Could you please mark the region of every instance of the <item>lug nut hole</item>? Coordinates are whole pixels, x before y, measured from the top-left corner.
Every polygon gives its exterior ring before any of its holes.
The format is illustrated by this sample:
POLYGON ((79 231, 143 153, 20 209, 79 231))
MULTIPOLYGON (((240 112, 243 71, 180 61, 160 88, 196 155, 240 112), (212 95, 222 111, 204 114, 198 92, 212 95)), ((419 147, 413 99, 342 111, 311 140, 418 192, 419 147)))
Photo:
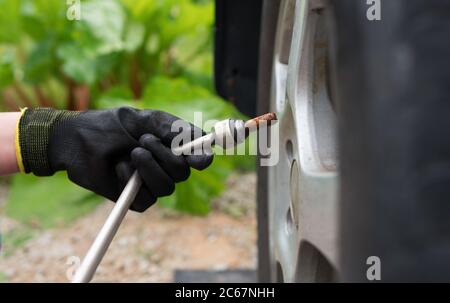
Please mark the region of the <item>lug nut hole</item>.
POLYGON ((291 162, 292 162, 294 157, 293 144, 291 140, 287 140, 286 145, 286 149, 287 157, 290 163, 291 162))

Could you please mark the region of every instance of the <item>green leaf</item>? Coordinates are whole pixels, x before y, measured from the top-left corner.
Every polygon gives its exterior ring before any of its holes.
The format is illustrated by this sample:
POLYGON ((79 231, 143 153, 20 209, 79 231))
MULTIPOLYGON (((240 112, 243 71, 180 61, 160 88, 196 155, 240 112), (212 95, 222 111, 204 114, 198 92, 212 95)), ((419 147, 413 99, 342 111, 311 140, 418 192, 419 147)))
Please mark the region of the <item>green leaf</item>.
POLYGON ((54 41, 50 38, 38 43, 30 54, 24 68, 25 75, 24 80, 33 83, 39 83, 44 81, 50 76, 53 69, 54 59, 53 42, 54 41))
POLYGON ((64 225, 72 221, 78 217, 92 210, 103 198, 97 196, 71 183, 65 173, 59 173, 51 177, 41 178, 30 175, 18 175, 14 176, 7 201, 6 210, 7 215, 24 223, 42 227, 49 228, 58 225, 64 225))
POLYGON ((128 25, 125 35, 124 42, 124 49, 128 52, 133 52, 137 50, 143 43, 145 34, 145 28, 142 24, 134 22, 133 22, 128 25))
POLYGON ((21 38, 20 35, 21 27, 20 20, 20 1, 0 0, 0 42, 8 42, 13 43, 17 42, 21 38))
POLYGON ((60 47, 57 51, 57 55, 63 62, 62 69, 64 73, 79 83, 85 83, 92 84, 97 80, 96 73, 96 66, 95 62, 96 58, 95 56, 84 51, 73 44, 65 44, 60 47))
POLYGON ((40 19, 35 17, 36 16, 28 15, 22 15, 22 22, 23 30, 29 35, 36 41, 38 41, 44 38, 47 33, 45 26, 41 21, 40 19))
POLYGON ((0 49, 0 89, 5 87, 13 83, 14 81, 14 53, 11 49, 3 50, 0 49))
POLYGON ((133 94, 127 86, 117 86, 110 89, 102 95, 99 98, 96 103, 97 108, 103 109, 107 109, 119 107, 124 106, 135 106, 137 105, 135 100, 133 100, 133 94))
POLYGON ((144 107, 158 109, 170 112, 192 123, 194 122, 194 113, 202 113, 203 121, 210 120, 220 120, 232 117, 235 118, 244 118, 244 116, 240 113, 229 103, 224 101, 203 87, 190 84, 186 79, 180 78, 173 79, 161 76, 152 78, 144 90, 143 99, 143 103, 144 107))
POLYGON ((159 202, 162 206, 177 209, 177 210, 193 214, 202 215, 206 215, 210 209, 210 202, 212 198, 217 196, 225 189, 225 181, 233 169, 231 162, 223 156, 216 156, 212 165, 204 171, 200 171, 192 170, 190 178, 186 181, 176 185, 175 195, 161 199, 159 202))
POLYGON ((46 22, 49 21, 44 17, 45 13, 42 9, 42 5, 39 5, 39 1, 28 1, 24 0, 26 1, 22 1, 21 10, 21 21, 24 31, 34 39, 38 41, 44 38, 47 33, 47 26, 46 22))
POLYGON ((112 70, 119 59, 119 55, 115 53, 106 55, 99 56, 86 48, 79 48, 76 44, 68 43, 59 47, 57 51, 57 55, 63 62, 62 69, 65 74, 79 83, 93 84, 112 71, 112 70))
POLYGON ((160 49, 160 39, 158 34, 156 33, 152 33, 148 38, 145 45, 145 50, 148 54, 152 55, 157 53, 160 49))
POLYGON ((133 19, 143 22, 148 21, 149 17, 154 13, 155 9, 159 4, 160 6, 161 1, 136 0, 121 0, 121 2, 131 15, 133 19))
POLYGON ((86 24, 92 35, 98 39, 99 43, 98 50, 99 54, 107 54, 116 51, 122 50, 124 46, 123 44, 122 37, 124 32, 126 15, 122 6, 117 1, 113 0, 106 1, 102 0, 92 0, 81 3, 81 17, 82 19, 80 23, 86 24))

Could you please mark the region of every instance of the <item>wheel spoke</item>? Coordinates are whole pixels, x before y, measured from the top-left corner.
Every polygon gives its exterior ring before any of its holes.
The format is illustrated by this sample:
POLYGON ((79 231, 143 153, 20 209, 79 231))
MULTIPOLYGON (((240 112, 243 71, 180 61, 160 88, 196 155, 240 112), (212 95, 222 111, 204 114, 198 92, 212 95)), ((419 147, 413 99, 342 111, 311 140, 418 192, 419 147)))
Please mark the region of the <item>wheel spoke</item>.
POLYGON ((337 191, 338 181, 335 130, 335 113, 327 89, 326 60, 327 52, 327 38, 322 16, 315 10, 323 8, 323 2, 299 0, 295 2, 294 15, 292 11, 294 1, 285 1, 278 26, 278 34, 283 38, 278 38, 275 50, 271 108, 279 113, 279 161, 277 165, 269 168, 269 231, 273 262, 280 264, 285 282, 306 281, 313 281, 320 263, 318 255, 336 265, 337 258, 336 244, 337 222, 337 191), (286 57, 286 43, 289 44, 289 60, 282 59, 286 57), (285 35, 291 28, 291 39, 286 39, 285 35))

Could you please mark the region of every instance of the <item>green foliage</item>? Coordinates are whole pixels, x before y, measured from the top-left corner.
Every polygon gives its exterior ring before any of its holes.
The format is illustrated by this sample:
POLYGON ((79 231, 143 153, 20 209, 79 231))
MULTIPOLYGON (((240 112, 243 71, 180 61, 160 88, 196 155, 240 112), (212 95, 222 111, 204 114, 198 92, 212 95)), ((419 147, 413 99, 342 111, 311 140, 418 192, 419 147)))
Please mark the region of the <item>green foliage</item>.
POLYGON ((183 78, 170 78, 161 76, 152 78, 147 85, 144 91, 143 98, 143 107, 159 109, 170 112, 190 122, 194 123, 194 112, 201 113, 203 118, 203 122, 214 119, 221 120, 231 117, 240 118, 244 117, 229 103, 224 102, 210 91, 201 86, 196 86, 189 83, 187 79, 183 78))
POLYGON ((14 176, 11 187, 5 211, 8 216, 30 225, 45 228, 57 225, 63 225, 71 221, 79 216, 87 213, 93 209, 102 199, 87 191, 71 183, 68 179, 66 174, 59 173, 54 176, 46 178, 40 178, 30 175, 20 175, 14 176))
MULTIPOLYGON (((214 9, 212 0, 86 0, 81 2, 81 21, 71 21, 66 18, 68 6, 62 0, 0 0, 0 88, 9 93, 1 95, 4 106, 16 102, 17 106, 49 106, 79 110, 89 108, 110 108, 124 105, 168 111, 194 123, 194 112, 203 112, 203 121, 209 119, 242 118, 233 106, 217 97, 212 87, 212 36, 214 9), (80 88, 89 93, 80 94, 80 88)), ((7 209, 8 214, 29 223, 36 221, 44 227, 65 222, 90 209, 96 204, 96 199, 85 191, 69 183, 61 173, 54 177, 41 179, 28 176, 15 176, 7 209)), ((224 181, 233 169, 251 169, 255 160, 251 157, 234 157, 216 156, 213 165, 204 172, 194 172, 188 181, 178 185, 175 195, 162 200, 163 205, 196 214, 206 214, 209 209, 209 200, 224 190, 224 181)))
POLYGON ((14 80, 14 55, 13 51, 10 49, 0 53, 0 89, 1 89, 11 84, 14 80))
POLYGON ((115 86, 110 89, 101 95, 98 99, 96 103, 97 107, 103 109, 114 108, 122 106, 126 106, 139 107, 139 103, 134 100, 133 95, 130 89, 126 86, 115 86))
POLYGON ((11 43, 17 42, 19 38, 21 33, 20 28, 20 18, 18 18, 20 11, 20 1, 0 0, 0 8, 1 6, 0 13, 0 40, 4 42, 11 43))

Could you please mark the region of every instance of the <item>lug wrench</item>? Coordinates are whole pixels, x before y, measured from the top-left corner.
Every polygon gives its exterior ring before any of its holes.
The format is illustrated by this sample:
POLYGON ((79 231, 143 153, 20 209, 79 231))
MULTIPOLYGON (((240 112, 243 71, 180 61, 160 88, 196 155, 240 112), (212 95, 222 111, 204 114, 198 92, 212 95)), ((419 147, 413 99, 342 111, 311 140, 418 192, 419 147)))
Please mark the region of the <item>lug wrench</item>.
MULTIPOLYGON (((142 184, 142 181, 137 171, 135 171, 122 192, 110 214, 98 234, 74 276, 72 283, 86 283, 90 282, 94 275, 98 266, 103 258, 119 227, 136 196, 142 184)), ((179 147, 171 149, 176 154, 187 154, 202 147, 210 147, 217 145, 223 148, 231 148, 241 143, 245 140, 249 133, 258 129, 261 121, 268 123, 277 119, 275 113, 269 113, 245 122, 241 120, 233 120, 229 119, 218 122, 215 124, 212 132, 179 147)))

